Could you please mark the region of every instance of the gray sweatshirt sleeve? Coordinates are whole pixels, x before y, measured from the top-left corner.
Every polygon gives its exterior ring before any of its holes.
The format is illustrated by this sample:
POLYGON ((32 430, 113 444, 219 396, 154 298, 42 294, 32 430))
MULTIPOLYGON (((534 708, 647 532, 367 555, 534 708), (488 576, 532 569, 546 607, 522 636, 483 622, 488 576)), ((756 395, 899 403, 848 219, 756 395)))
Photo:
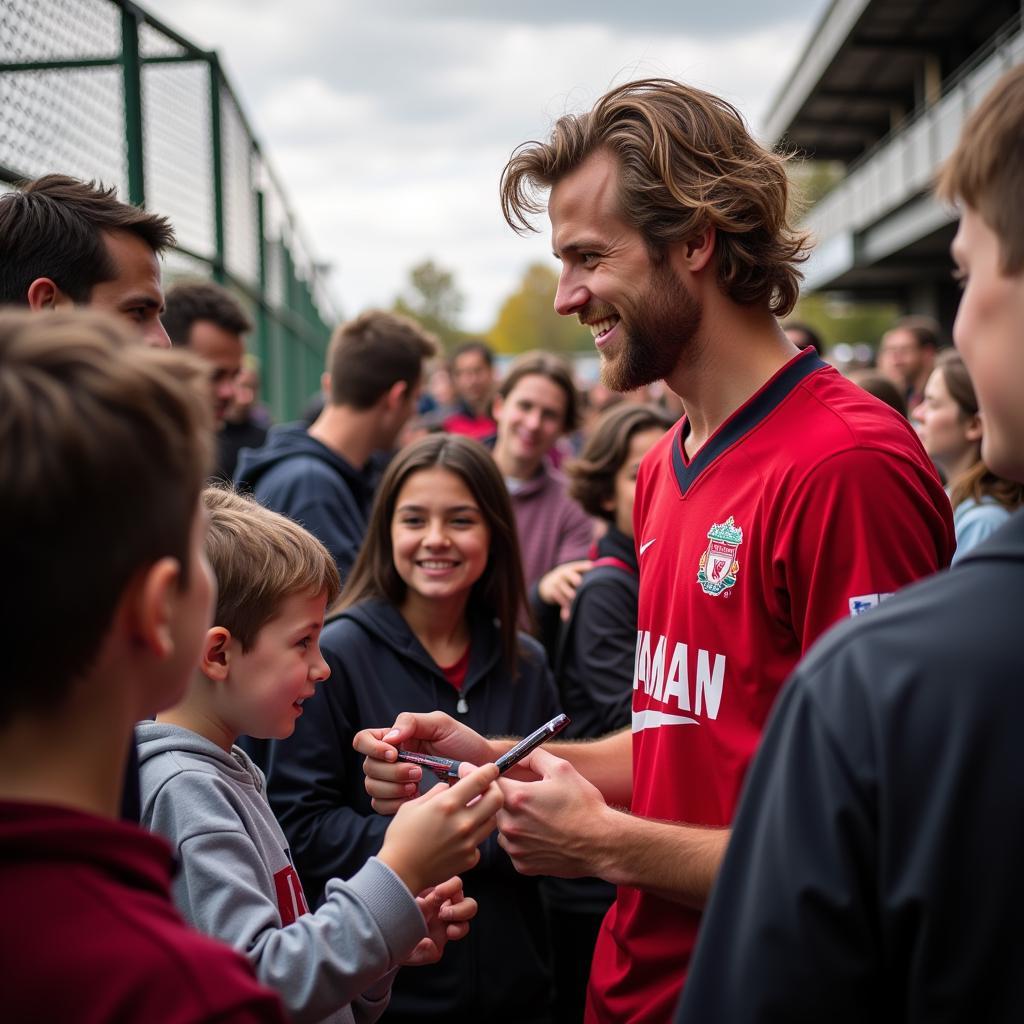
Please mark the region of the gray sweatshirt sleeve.
MULTIPOLYGON (((295 1023, 304 1024, 323 1020, 349 1004, 356 1020, 373 1021, 386 1006, 393 969, 427 933, 424 921, 412 895, 388 867, 373 857, 348 881, 333 880, 327 885, 325 903, 314 913, 301 914, 292 924, 282 926, 273 878, 254 841, 242 827, 226 793, 221 808, 215 808, 216 796, 204 785, 202 808, 206 829, 183 831, 157 812, 150 825, 177 846, 182 868, 174 883, 174 900, 185 917, 197 928, 228 943, 249 958, 260 981, 277 991, 295 1023)), ((176 805, 170 816, 181 827, 189 817, 187 793, 163 794, 157 805, 176 805)))

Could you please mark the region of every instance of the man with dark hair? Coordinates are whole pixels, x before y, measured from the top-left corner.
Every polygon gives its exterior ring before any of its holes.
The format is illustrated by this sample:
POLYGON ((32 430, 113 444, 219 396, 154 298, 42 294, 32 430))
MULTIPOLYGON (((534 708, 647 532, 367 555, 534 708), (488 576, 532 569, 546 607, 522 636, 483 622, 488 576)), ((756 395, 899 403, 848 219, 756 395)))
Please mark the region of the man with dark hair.
POLYGON ((216 428, 221 429, 228 408, 235 395, 235 383, 242 366, 245 350, 243 335, 252 330, 252 323, 238 302, 226 289, 207 281, 177 283, 167 291, 166 309, 162 317, 164 326, 173 345, 188 348, 210 364, 216 428))
MULTIPOLYGON (((1020 611, 1024 601, 1024 511, 1020 511, 947 572, 906 590, 864 618, 839 626, 818 644, 789 680, 747 779, 730 847, 717 882, 677 1020, 687 1024, 810 1021, 853 1024, 875 1019, 910 1024, 962 1021, 1017 1024, 1024 1010, 1024 949, 1019 911, 1024 902, 1024 748, 1019 731, 1024 709, 1024 652, 1020 639, 1020 611)), ((966 123, 961 140, 939 176, 939 198, 960 205, 961 220, 950 250, 964 289, 952 335, 971 375, 985 422, 981 458, 998 475, 1024 483, 1024 182, 1024 66, 1004 74, 966 123)))
MULTIPOLYGON (((670 1018, 686 973, 700 919, 724 852, 741 783, 783 681, 803 652, 836 620, 869 608, 903 585, 948 564, 953 549, 952 510, 911 426, 824 363, 812 349, 797 351, 777 323, 795 304, 807 239, 792 227, 785 161, 753 139, 736 109, 716 95, 658 78, 611 89, 589 112, 559 118, 548 141, 518 147, 502 175, 502 206, 511 225, 524 229, 546 189, 553 250, 562 265, 554 307, 590 327, 602 360, 603 383, 626 392, 662 379, 681 400, 686 415, 642 460, 636 483, 634 519, 639 569, 638 618, 631 729, 586 744, 554 743, 529 755, 535 781, 504 781, 506 804, 498 818, 502 845, 525 873, 602 877, 619 887, 595 948, 588 999, 588 1020, 652 1024, 670 1018)), ((479 739, 457 721, 408 717, 390 735, 393 741, 481 764, 505 743, 479 739)), ((379 768, 383 748, 360 737, 379 800, 393 794, 411 766, 379 768)))
POLYGON ((460 434, 482 440, 494 434, 496 425, 491 413, 491 404, 494 388, 494 353, 486 343, 476 338, 461 343, 454 349, 449 361, 449 371, 458 402, 457 410, 443 420, 443 429, 450 433, 460 434))
POLYGON ((369 311, 336 329, 329 347, 323 388, 328 397, 323 410, 312 425, 292 424, 270 429, 267 444, 261 449, 242 449, 235 479, 237 486, 251 490, 264 505, 299 522, 322 541, 334 558, 343 581, 347 577, 365 533, 374 484, 371 458, 375 452, 391 450, 404 424, 414 412, 425 360, 436 354, 436 340, 411 319, 383 311, 369 311))
POLYGON ((925 386, 934 367, 936 354, 940 346, 940 330, 938 324, 930 318, 919 316, 904 317, 884 334, 879 347, 878 362, 879 370, 901 388, 905 395, 909 416, 923 399, 925 386))
POLYGON ((170 343, 160 319, 164 304, 159 255, 174 243, 173 229, 165 218, 118 201, 115 190, 55 173, 22 184, 19 190, 0 196, 0 304, 13 304, 40 310, 76 305, 111 312, 129 321, 151 347, 168 347, 170 343))

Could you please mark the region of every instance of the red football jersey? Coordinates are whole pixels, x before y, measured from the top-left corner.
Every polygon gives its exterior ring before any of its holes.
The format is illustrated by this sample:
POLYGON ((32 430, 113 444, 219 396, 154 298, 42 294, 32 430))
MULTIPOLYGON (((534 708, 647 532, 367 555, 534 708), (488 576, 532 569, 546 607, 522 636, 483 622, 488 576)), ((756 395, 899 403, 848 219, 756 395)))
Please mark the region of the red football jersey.
MULTIPOLYGON (((718 429, 691 461, 684 453, 685 420, 667 434, 643 460, 637 483, 634 521, 640 571, 637 650, 634 676, 632 813, 646 817, 721 828, 731 823, 745 774, 781 685, 806 649, 837 619, 867 610, 904 585, 948 565, 955 546, 950 505, 928 457, 907 421, 806 350, 788 363, 718 429)), ((669 1020, 678 999, 701 918, 697 912, 634 889, 623 888, 604 922, 593 961, 587 1020, 606 1022, 669 1020)))

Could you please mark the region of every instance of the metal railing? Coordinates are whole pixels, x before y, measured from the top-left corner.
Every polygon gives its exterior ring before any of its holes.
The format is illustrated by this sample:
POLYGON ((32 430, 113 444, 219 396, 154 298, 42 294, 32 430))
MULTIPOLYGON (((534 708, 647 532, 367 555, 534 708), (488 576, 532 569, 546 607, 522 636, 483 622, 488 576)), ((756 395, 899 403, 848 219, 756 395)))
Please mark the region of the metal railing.
POLYGON ((338 317, 282 185, 258 142, 214 51, 203 50, 128 0, 0 0, 0 180, 9 184, 55 171, 116 186, 121 197, 170 217, 179 242, 166 256, 166 280, 190 276, 210 277, 229 288, 249 310, 256 325, 253 351, 261 360, 264 396, 276 418, 293 417, 318 386, 331 325, 338 317))
MULTIPOLYGON (((845 177, 812 207, 804 222, 818 240, 819 249, 805 267, 805 280, 810 291, 827 283, 841 265, 845 270, 856 259, 854 239, 861 233, 930 190, 937 169, 954 149, 965 121, 1002 73, 1024 61, 1024 25, 1018 14, 944 83, 940 99, 920 108, 851 165, 845 177), (838 263, 833 267, 832 258, 838 255, 838 263)), ((953 217, 949 210, 943 215, 946 222, 953 217)))

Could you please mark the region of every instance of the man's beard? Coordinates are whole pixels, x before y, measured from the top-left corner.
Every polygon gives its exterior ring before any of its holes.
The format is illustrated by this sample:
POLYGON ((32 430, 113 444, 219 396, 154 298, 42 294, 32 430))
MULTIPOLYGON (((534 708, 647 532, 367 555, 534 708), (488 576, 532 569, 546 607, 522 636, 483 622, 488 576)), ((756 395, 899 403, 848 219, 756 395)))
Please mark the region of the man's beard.
POLYGON ((667 261, 654 268, 647 291, 632 310, 619 309, 622 338, 613 357, 601 359, 600 378, 603 385, 617 392, 629 392, 669 376, 690 349, 702 319, 702 306, 685 288, 667 261), (624 314, 629 313, 628 331, 624 314))

